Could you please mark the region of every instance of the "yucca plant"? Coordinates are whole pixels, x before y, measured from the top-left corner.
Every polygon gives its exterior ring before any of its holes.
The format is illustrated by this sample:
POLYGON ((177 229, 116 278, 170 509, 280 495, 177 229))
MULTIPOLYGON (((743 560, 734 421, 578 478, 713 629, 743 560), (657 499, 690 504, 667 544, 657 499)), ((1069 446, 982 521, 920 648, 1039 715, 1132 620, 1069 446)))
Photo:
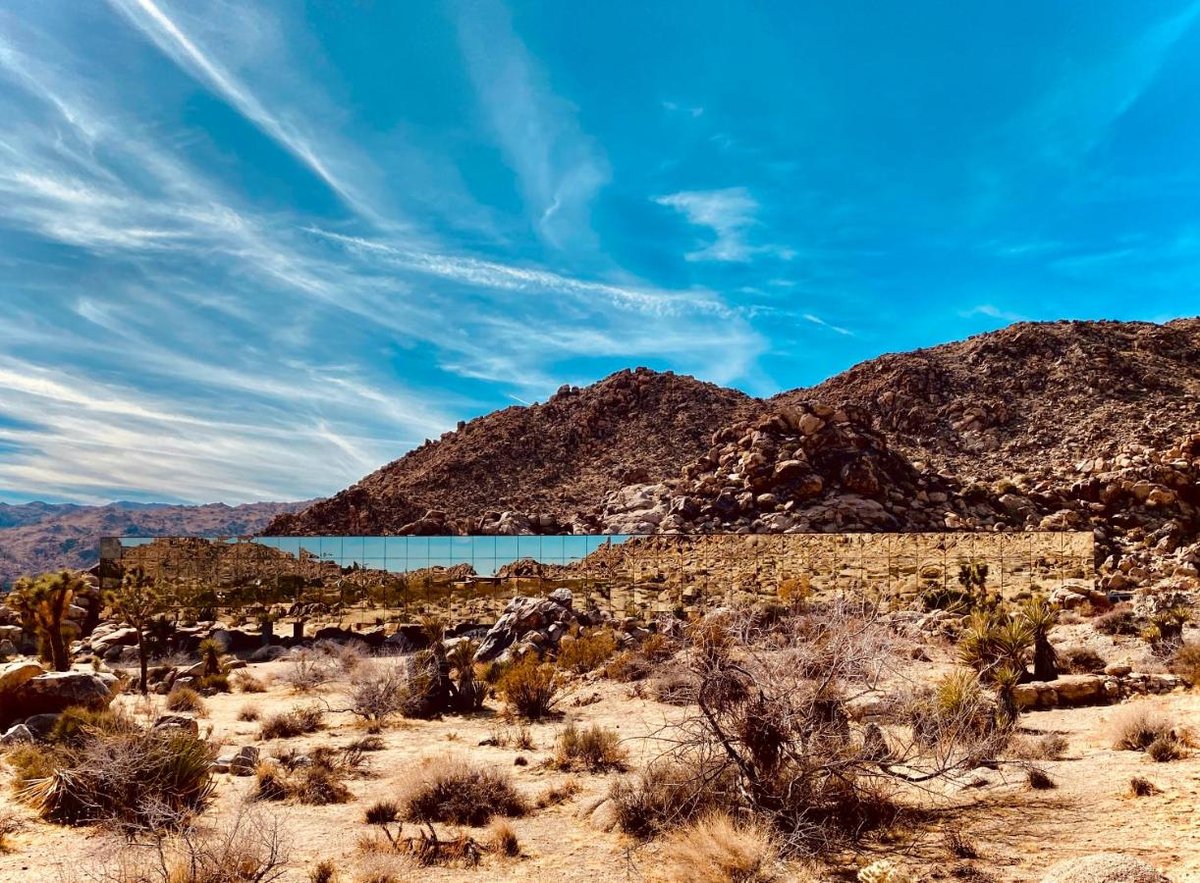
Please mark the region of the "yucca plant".
POLYGON ((1041 681, 1051 681, 1058 677, 1057 654, 1048 637, 1050 629, 1058 623, 1058 609, 1043 596, 1038 596, 1028 600, 1021 606, 1019 617, 1028 627, 1033 637, 1033 674, 1035 679, 1041 681))
POLYGON ((994 680, 994 675, 1001 666, 1008 665, 1023 677, 1030 650, 1034 643, 1033 629, 1027 624, 1001 609, 991 610, 976 609, 971 615, 960 639, 959 654, 961 661, 975 669, 983 680, 990 682, 994 680))

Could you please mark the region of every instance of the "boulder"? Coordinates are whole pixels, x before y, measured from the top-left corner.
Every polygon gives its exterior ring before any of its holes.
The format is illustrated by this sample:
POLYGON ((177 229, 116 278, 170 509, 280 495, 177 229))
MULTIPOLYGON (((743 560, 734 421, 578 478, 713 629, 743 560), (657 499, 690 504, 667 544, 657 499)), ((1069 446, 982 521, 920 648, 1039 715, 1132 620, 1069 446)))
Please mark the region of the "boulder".
POLYGON ((13 662, 0 665, 0 697, 18 688, 31 679, 44 673, 43 667, 35 662, 25 661, 23 662, 13 662))
POLYGON ((1116 678, 1094 674, 1061 675, 1056 681, 1046 682, 1035 681, 1018 685, 1014 690, 1014 699, 1019 710, 1036 710, 1067 706, 1078 706, 1108 704, 1117 700, 1120 695, 1120 686, 1116 678))
POLYGON ((1080 858, 1067 859, 1056 864, 1042 877, 1042 883, 1169 883, 1167 878, 1158 873, 1152 866, 1139 859, 1116 853, 1100 853, 1080 858))
POLYGON ((177 729, 185 732, 194 737, 199 737, 199 728, 197 720, 189 716, 176 714, 161 715, 154 721, 153 729, 157 730, 168 729, 177 729))
POLYGON ((30 743, 34 741, 34 736, 31 730, 25 724, 16 724, 0 737, 0 746, 10 746, 23 743, 30 743))
POLYGON ((99 710, 107 707, 119 690, 119 681, 112 675, 81 671, 44 672, 27 680, 17 688, 3 695, 3 707, 0 711, 0 726, 35 715, 44 714, 57 714, 72 706, 80 706, 99 710))
POLYGON ((483 638, 475 655, 476 662, 492 661, 514 645, 531 643, 541 644, 548 640, 551 627, 557 624, 568 625, 578 619, 572 609, 573 594, 567 589, 556 589, 545 598, 527 597, 515 597, 507 604, 503 613, 483 638))

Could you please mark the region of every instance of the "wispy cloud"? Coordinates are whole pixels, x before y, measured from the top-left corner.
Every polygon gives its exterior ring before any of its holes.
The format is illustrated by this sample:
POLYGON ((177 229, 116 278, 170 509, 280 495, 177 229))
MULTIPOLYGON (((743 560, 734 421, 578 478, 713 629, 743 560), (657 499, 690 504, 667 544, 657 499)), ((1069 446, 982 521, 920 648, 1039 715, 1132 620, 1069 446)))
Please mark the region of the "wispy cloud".
POLYGON ((958 315, 964 318, 969 318, 977 316, 982 316, 1007 322, 1019 322, 1030 321, 1029 317, 1014 311, 1004 309, 991 304, 982 304, 973 307, 969 310, 961 311, 958 315))
POLYGON ((499 0, 459 3, 458 28, 461 49, 481 107, 516 177, 534 225, 546 242, 557 247, 592 243, 593 236, 589 221, 591 200, 609 178, 609 166, 598 144, 581 130, 574 106, 557 94, 514 30, 509 13, 499 0))
POLYGON ((734 187, 725 189, 702 191, 683 191, 655 198, 655 203, 680 211, 691 224, 711 229, 715 236, 714 240, 704 247, 687 253, 687 259, 693 261, 747 262, 756 256, 770 254, 789 260, 794 254, 791 250, 772 245, 754 245, 749 242, 749 233, 760 224, 758 217, 760 206, 745 187, 734 187))
POLYGON ((207 86, 263 132, 295 157, 356 210, 369 215, 373 213, 363 195, 340 176, 328 159, 321 155, 312 135, 301 130, 293 121, 283 118, 269 109, 249 87, 223 66, 215 56, 184 31, 174 16, 168 14, 156 0, 108 0, 111 6, 119 11, 141 32, 178 65, 207 86))
POLYGON ((806 313, 801 316, 805 321, 844 336, 854 336, 854 332, 844 327, 832 324, 827 322, 815 314, 810 313, 806 313))

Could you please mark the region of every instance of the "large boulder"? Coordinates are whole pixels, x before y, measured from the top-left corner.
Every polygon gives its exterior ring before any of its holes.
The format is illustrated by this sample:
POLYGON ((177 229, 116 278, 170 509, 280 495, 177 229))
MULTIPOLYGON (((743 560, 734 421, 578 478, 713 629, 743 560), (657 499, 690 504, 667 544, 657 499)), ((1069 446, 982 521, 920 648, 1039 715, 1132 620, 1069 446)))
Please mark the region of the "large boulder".
POLYGON ((1159 873, 1150 865, 1139 859, 1115 853, 1100 853, 1084 857, 1064 860, 1053 866, 1042 879, 1042 883, 1169 883, 1168 879, 1159 873))
POLYGON ((98 710, 106 708, 120 689, 120 682, 110 674, 79 671, 41 673, 27 680, 14 690, 0 694, 0 726, 6 726, 15 721, 41 714, 57 714, 72 706, 80 706, 98 710))
POLYGON ((550 639, 551 627, 556 624, 568 624, 578 619, 572 607, 573 597, 568 589, 557 589, 545 598, 527 597, 516 597, 509 602, 501 616, 483 638, 475 655, 476 661, 485 662, 495 659, 515 644, 524 643, 535 635, 544 640, 550 639))

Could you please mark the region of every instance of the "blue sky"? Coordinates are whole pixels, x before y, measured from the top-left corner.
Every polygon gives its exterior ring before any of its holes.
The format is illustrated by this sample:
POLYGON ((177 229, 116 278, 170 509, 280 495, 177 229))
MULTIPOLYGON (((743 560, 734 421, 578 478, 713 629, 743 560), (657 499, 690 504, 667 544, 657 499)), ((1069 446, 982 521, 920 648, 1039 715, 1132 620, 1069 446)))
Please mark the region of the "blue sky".
POLYGON ((684 372, 760 395, 814 383, 867 357, 963 337, 1020 319, 1105 318, 1158 320, 1200 312, 1200 3, 663 2, 584 3, 176 0, 7 0, 0 16, 0 499, 239 501, 327 495, 463 419, 637 364, 684 372))

